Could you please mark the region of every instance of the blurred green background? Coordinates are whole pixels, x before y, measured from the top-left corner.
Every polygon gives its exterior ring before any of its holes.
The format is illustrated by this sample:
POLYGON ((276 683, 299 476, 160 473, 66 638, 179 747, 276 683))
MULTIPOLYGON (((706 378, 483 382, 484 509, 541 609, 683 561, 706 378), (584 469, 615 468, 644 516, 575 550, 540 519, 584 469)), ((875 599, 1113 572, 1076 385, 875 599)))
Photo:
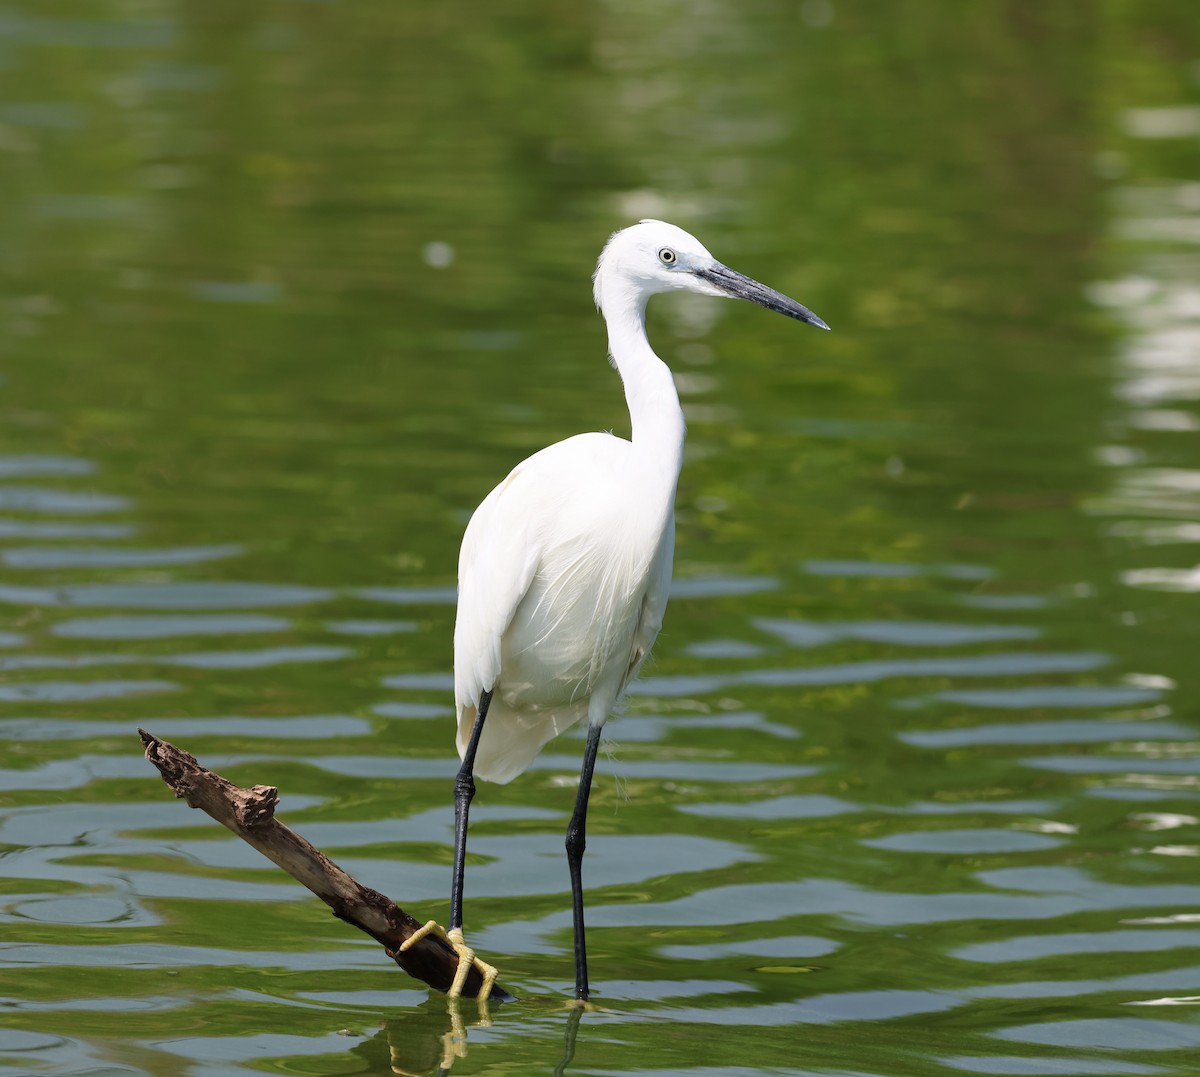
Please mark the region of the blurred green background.
POLYGON ((1195 3, 787 0, 506 5, 128 0, 15 0, 0 12, 0 1071, 24 1074, 159 1074, 464 1072, 692 1075, 1191 1074, 1199 1044, 1200 929, 1196 590, 1200 590, 1200 8, 1195 3), (139 754, 138 724, 176 741, 239 782, 279 784, 285 821, 418 915, 446 916, 453 759, 450 675, 456 547, 471 509, 523 455, 580 430, 629 428, 588 279, 606 236, 644 216, 692 230, 721 260, 811 305, 835 330, 820 335, 746 305, 675 296, 651 304, 651 340, 676 372, 691 432, 678 501, 677 585, 663 634, 596 781, 587 859, 595 1010, 574 1026, 560 1003, 572 984, 566 866, 560 851, 581 745, 566 737, 512 786, 482 788, 473 817, 466 927, 523 1001, 481 1018, 465 1003, 466 1055, 444 1058, 448 1012, 256 855, 171 799, 139 754))

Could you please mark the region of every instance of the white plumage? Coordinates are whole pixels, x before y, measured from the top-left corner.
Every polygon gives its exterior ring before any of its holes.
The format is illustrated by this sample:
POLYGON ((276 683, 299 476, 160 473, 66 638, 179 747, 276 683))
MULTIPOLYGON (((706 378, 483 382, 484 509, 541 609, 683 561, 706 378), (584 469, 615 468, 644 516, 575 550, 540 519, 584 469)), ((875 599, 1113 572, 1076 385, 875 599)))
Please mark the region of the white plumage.
POLYGON ((455 635, 455 685, 459 754, 464 753, 482 691, 495 689, 476 755, 475 775, 505 783, 523 771, 546 742, 584 717, 603 724, 655 641, 663 619, 671 574, 674 532, 673 505, 686 427, 670 371, 651 349, 644 330, 645 301, 652 292, 690 286, 696 278, 673 271, 658 258, 661 248, 712 262, 712 256, 692 236, 666 223, 647 221, 613 235, 601 255, 595 278, 594 297, 609 327, 610 355, 624 382, 632 420, 632 441, 604 433, 581 434, 543 449, 514 468, 477 509, 467 529, 459 558, 459 593, 455 635))
POLYGON ((459 558, 459 592, 454 644, 457 745, 463 764, 456 781, 456 834, 449 939, 461 957, 451 995, 461 991, 470 962, 485 975, 482 998, 490 991, 496 971, 475 959, 462 934, 462 891, 469 804, 474 793, 473 776, 504 783, 523 772, 546 742, 586 716, 590 725, 579 790, 566 844, 572 884, 577 998, 588 998, 581 873, 588 796, 601 727, 646 658, 662 626, 671 577, 674 539, 673 507, 686 430, 672 374, 650 347, 645 331, 645 309, 649 295, 675 289, 745 299, 821 328, 829 327, 803 305, 720 264, 692 235, 661 221, 643 221, 612 236, 601 254, 594 280, 594 297, 608 327, 610 358, 621 376, 631 419, 631 440, 602 433, 580 434, 538 452, 514 468, 477 508, 466 530, 459 558), (480 726, 479 709, 483 699, 490 700, 480 726), (473 733, 479 738, 473 758, 470 745, 473 733))
POLYGON ((672 503, 678 468, 655 484, 639 484, 639 452, 635 444, 607 433, 581 434, 543 450, 517 466, 477 509, 467 530, 460 555, 458 616, 455 635, 455 686, 460 756, 465 750, 482 691, 495 689, 476 755, 475 775, 503 784, 522 772, 546 742, 584 717, 603 722, 651 648, 661 626, 671 574, 674 535, 672 503))

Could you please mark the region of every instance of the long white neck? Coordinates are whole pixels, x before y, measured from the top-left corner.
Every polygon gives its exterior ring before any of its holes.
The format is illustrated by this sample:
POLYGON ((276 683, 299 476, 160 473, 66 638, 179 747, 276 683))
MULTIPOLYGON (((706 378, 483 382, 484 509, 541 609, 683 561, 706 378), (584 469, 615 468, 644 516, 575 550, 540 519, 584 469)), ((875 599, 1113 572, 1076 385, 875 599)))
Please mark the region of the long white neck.
POLYGON ((623 280, 601 278, 597 290, 600 308, 608 328, 610 354, 623 382, 632 426, 632 442, 636 451, 673 492, 680 471, 686 428, 672 374, 667 366, 651 349, 645 329, 646 295, 623 280))

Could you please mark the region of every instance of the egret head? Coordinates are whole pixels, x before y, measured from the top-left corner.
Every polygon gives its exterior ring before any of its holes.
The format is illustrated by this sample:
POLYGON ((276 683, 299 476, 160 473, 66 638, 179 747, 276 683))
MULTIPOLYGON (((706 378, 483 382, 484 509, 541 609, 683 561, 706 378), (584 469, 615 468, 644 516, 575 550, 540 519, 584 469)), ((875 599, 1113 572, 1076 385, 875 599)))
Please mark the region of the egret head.
POLYGON ((631 291, 644 302, 649 295, 672 290, 685 290, 712 296, 744 299, 822 329, 830 329, 826 323, 802 304, 720 263, 696 238, 676 226, 658 220, 643 220, 638 224, 616 232, 609 240, 600 256, 594 281, 594 292, 597 305, 603 309, 604 292, 610 287, 631 291))

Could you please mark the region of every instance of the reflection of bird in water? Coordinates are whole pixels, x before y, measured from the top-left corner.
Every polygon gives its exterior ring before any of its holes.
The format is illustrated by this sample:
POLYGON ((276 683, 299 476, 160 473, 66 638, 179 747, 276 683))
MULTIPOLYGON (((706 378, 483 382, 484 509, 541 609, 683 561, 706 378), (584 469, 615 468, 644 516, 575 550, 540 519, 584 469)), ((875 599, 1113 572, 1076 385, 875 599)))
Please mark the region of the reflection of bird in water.
POLYGON ((468 1028, 485 1028, 491 1025, 490 1017, 485 1014, 486 1007, 480 1006, 481 1015, 475 1020, 465 1023, 456 1003, 436 1004, 430 999, 426 1004, 386 1021, 379 1037, 365 1045, 369 1049, 359 1052, 369 1060, 371 1073, 382 1072, 377 1048, 381 1042, 386 1044, 388 1070, 399 1077, 441 1077, 449 1072, 456 1061, 467 1056, 468 1042, 468 1028))
POLYGON ((644 323, 647 298, 658 292, 679 291, 745 299, 825 330, 829 326, 801 304, 719 263, 693 236, 670 224, 648 220, 614 234, 601 254, 594 282, 595 299, 608 327, 610 355, 623 381, 632 424, 631 441, 603 433, 580 434, 542 450, 515 467, 479 506, 468 525, 460 553, 458 607, 455 634, 455 686, 461 766, 455 785, 456 841, 448 939, 461 956, 452 995, 460 992, 468 963, 475 960, 486 978, 480 997, 487 997, 496 971, 475 959, 462 934, 462 890, 469 803, 474 793, 473 775, 504 784, 524 771, 545 743, 586 716, 588 733, 575 808, 567 832, 566 847, 572 887, 577 998, 588 998, 581 873, 587 804, 602 726, 630 681, 635 677, 661 627, 671 576, 674 534, 673 502, 682 459, 685 426, 672 374, 648 343, 644 323))
MULTIPOLYGON (((457 1000, 451 999, 441 1006, 431 999, 421 1006, 387 1019, 377 1036, 363 1041, 350 1052, 366 1060, 369 1073, 385 1073, 384 1066, 399 1077, 445 1077, 458 1059, 467 1058, 469 1029, 492 1027, 487 1006, 481 1005, 476 1020, 464 1021, 457 1000)), ((561 1056, 553 1071, 554 1077, 563 1077, 574 1056, 579 1025, 584 1011, 582 1006, 572 1005, 563 1027, 561 1056)))

